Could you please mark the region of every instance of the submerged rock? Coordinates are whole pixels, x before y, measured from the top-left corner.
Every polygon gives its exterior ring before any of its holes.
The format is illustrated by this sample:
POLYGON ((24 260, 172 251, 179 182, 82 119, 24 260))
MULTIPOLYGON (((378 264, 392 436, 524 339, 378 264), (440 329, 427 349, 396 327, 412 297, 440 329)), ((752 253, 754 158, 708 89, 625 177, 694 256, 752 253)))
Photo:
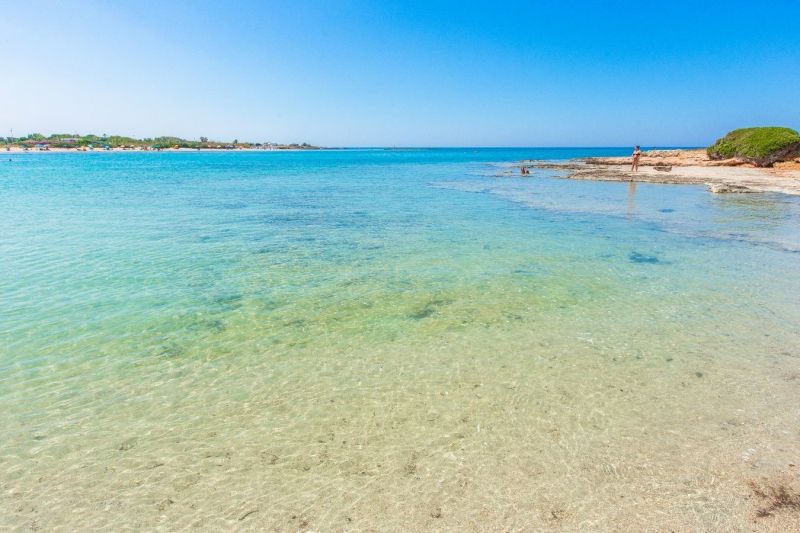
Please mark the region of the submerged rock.
POLYGON ((708 190, 713 193, 748 193, 757 192, 752 189, 746 186, 742 185, 726 183, 708 183, 708 190))
POLYGON ((629 255, 629 260, 632 262, 637 263, 656 264, 662 262, 655 256, 646 255, 635 251, 629 255))

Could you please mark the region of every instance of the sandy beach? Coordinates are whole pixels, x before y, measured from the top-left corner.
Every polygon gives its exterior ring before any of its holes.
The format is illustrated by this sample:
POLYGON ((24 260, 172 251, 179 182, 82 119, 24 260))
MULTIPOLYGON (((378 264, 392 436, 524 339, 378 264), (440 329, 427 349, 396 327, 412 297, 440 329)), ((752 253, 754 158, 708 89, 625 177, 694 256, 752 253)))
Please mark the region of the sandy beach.
POLYGON ((776 164, 774 168, 760 168, 735 160, 711 161, 703 150, 652 150, 643 153, 638 172, 631 172, 629 157, 588 158, 559 162, 523 161, 521 165, 534 169, 562 170, 561 176, 569 179, 607 181, 627 181, 670 184, 706 184, 713 193, 740 193, 773 192, 796 195, 800 195, 800 160, 776 164))

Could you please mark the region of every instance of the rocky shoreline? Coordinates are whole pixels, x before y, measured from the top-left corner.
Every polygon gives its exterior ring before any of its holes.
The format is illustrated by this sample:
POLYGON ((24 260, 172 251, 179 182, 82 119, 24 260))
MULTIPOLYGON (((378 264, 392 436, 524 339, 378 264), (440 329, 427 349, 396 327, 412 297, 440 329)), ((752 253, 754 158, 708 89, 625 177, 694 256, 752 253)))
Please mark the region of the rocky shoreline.
POLYGON ((618 181, 669 184, 707 185, 710 191, 716 193, 739 193, 772 192, 800 195, 800 159, 775 164, 774 168, 760 168, 737 159, 711 160, 704 150, 652 150, 643 152, 637 173, 630 170, 631 157, 586 158, 560 162, 530 160, 521 162, 521 166, 530 169, 544 169, 561 171, 556 176, 570 179, 604 181, 618 181))

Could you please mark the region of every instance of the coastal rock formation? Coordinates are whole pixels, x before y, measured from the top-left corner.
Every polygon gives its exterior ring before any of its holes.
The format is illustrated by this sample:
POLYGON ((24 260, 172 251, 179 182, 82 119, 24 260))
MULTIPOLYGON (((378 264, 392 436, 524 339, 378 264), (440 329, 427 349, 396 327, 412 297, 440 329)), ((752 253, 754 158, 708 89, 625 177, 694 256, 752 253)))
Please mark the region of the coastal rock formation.
POLYGON ((609 181, 693 185, 706 185, 712 193, 775 192, 800 196, 800 160, 776 164, 774 169, 757 168, 753 164, 730 161, 710 161, 704 151, 694 150, 646 151, 642 157, 647 163, 641 163, 638 172, 631 172, 630 157, 577 159, 566 161, 525 161, 526 166, 536 169, 554 170, 557 177, 579 180, 609 181))
POLYGON ((779 162, 788 161, 800 156, 800 134, 796 131, 789 128, 777 127, 757 127, 740 129, 730 132, 707 149, 707 154, 711 160, 726 160, 732 158, 751 163, 759 167, 770 167, 779 162))
MULTIPOLYGON (((752 163, 735 158, 712 160, 704 149, 676 149, 674 150, 650 150, 642 152, 639 162, 640 167, 702 166, 754 166, 752 163)), ((586 163, 597 165, 626 165, 630 166, 631 160, 630 156, 621 157, 587 158, 586 163)))

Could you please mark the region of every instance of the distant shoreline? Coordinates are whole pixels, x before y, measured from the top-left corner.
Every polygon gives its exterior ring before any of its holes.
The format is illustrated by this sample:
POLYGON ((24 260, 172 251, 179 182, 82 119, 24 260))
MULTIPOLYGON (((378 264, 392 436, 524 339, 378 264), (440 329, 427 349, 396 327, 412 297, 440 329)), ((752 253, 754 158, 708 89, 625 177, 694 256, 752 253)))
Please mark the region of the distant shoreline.
POLYGON ((31 154, 64 153, 101 153, 112 152, 135 153, 183 152, 293 152, 322 151, 338 150, 339 148, 313 147, 307 148, 166 148, 156 149, 134 148, 94 148, 90 149, 74 148, 46 148, 48 149, 25 148, 17 146, 13 146, 0 152, 0 153, 31 154))
POLYGON ((300 143, 239 141, 237 138, 232 141, 222 141, 201 137, 195 140, 172 136, 164 136, 140 138, 122 135, 108 135, 56 133, 46 136, 39 133, 33 133, 20 137, 0 137, 0 150, 24 152, 81 151, 129 151, 224 150, 264 150, 279 151, 292 150, 296 151, 325 149, 305 142, 300 143))

